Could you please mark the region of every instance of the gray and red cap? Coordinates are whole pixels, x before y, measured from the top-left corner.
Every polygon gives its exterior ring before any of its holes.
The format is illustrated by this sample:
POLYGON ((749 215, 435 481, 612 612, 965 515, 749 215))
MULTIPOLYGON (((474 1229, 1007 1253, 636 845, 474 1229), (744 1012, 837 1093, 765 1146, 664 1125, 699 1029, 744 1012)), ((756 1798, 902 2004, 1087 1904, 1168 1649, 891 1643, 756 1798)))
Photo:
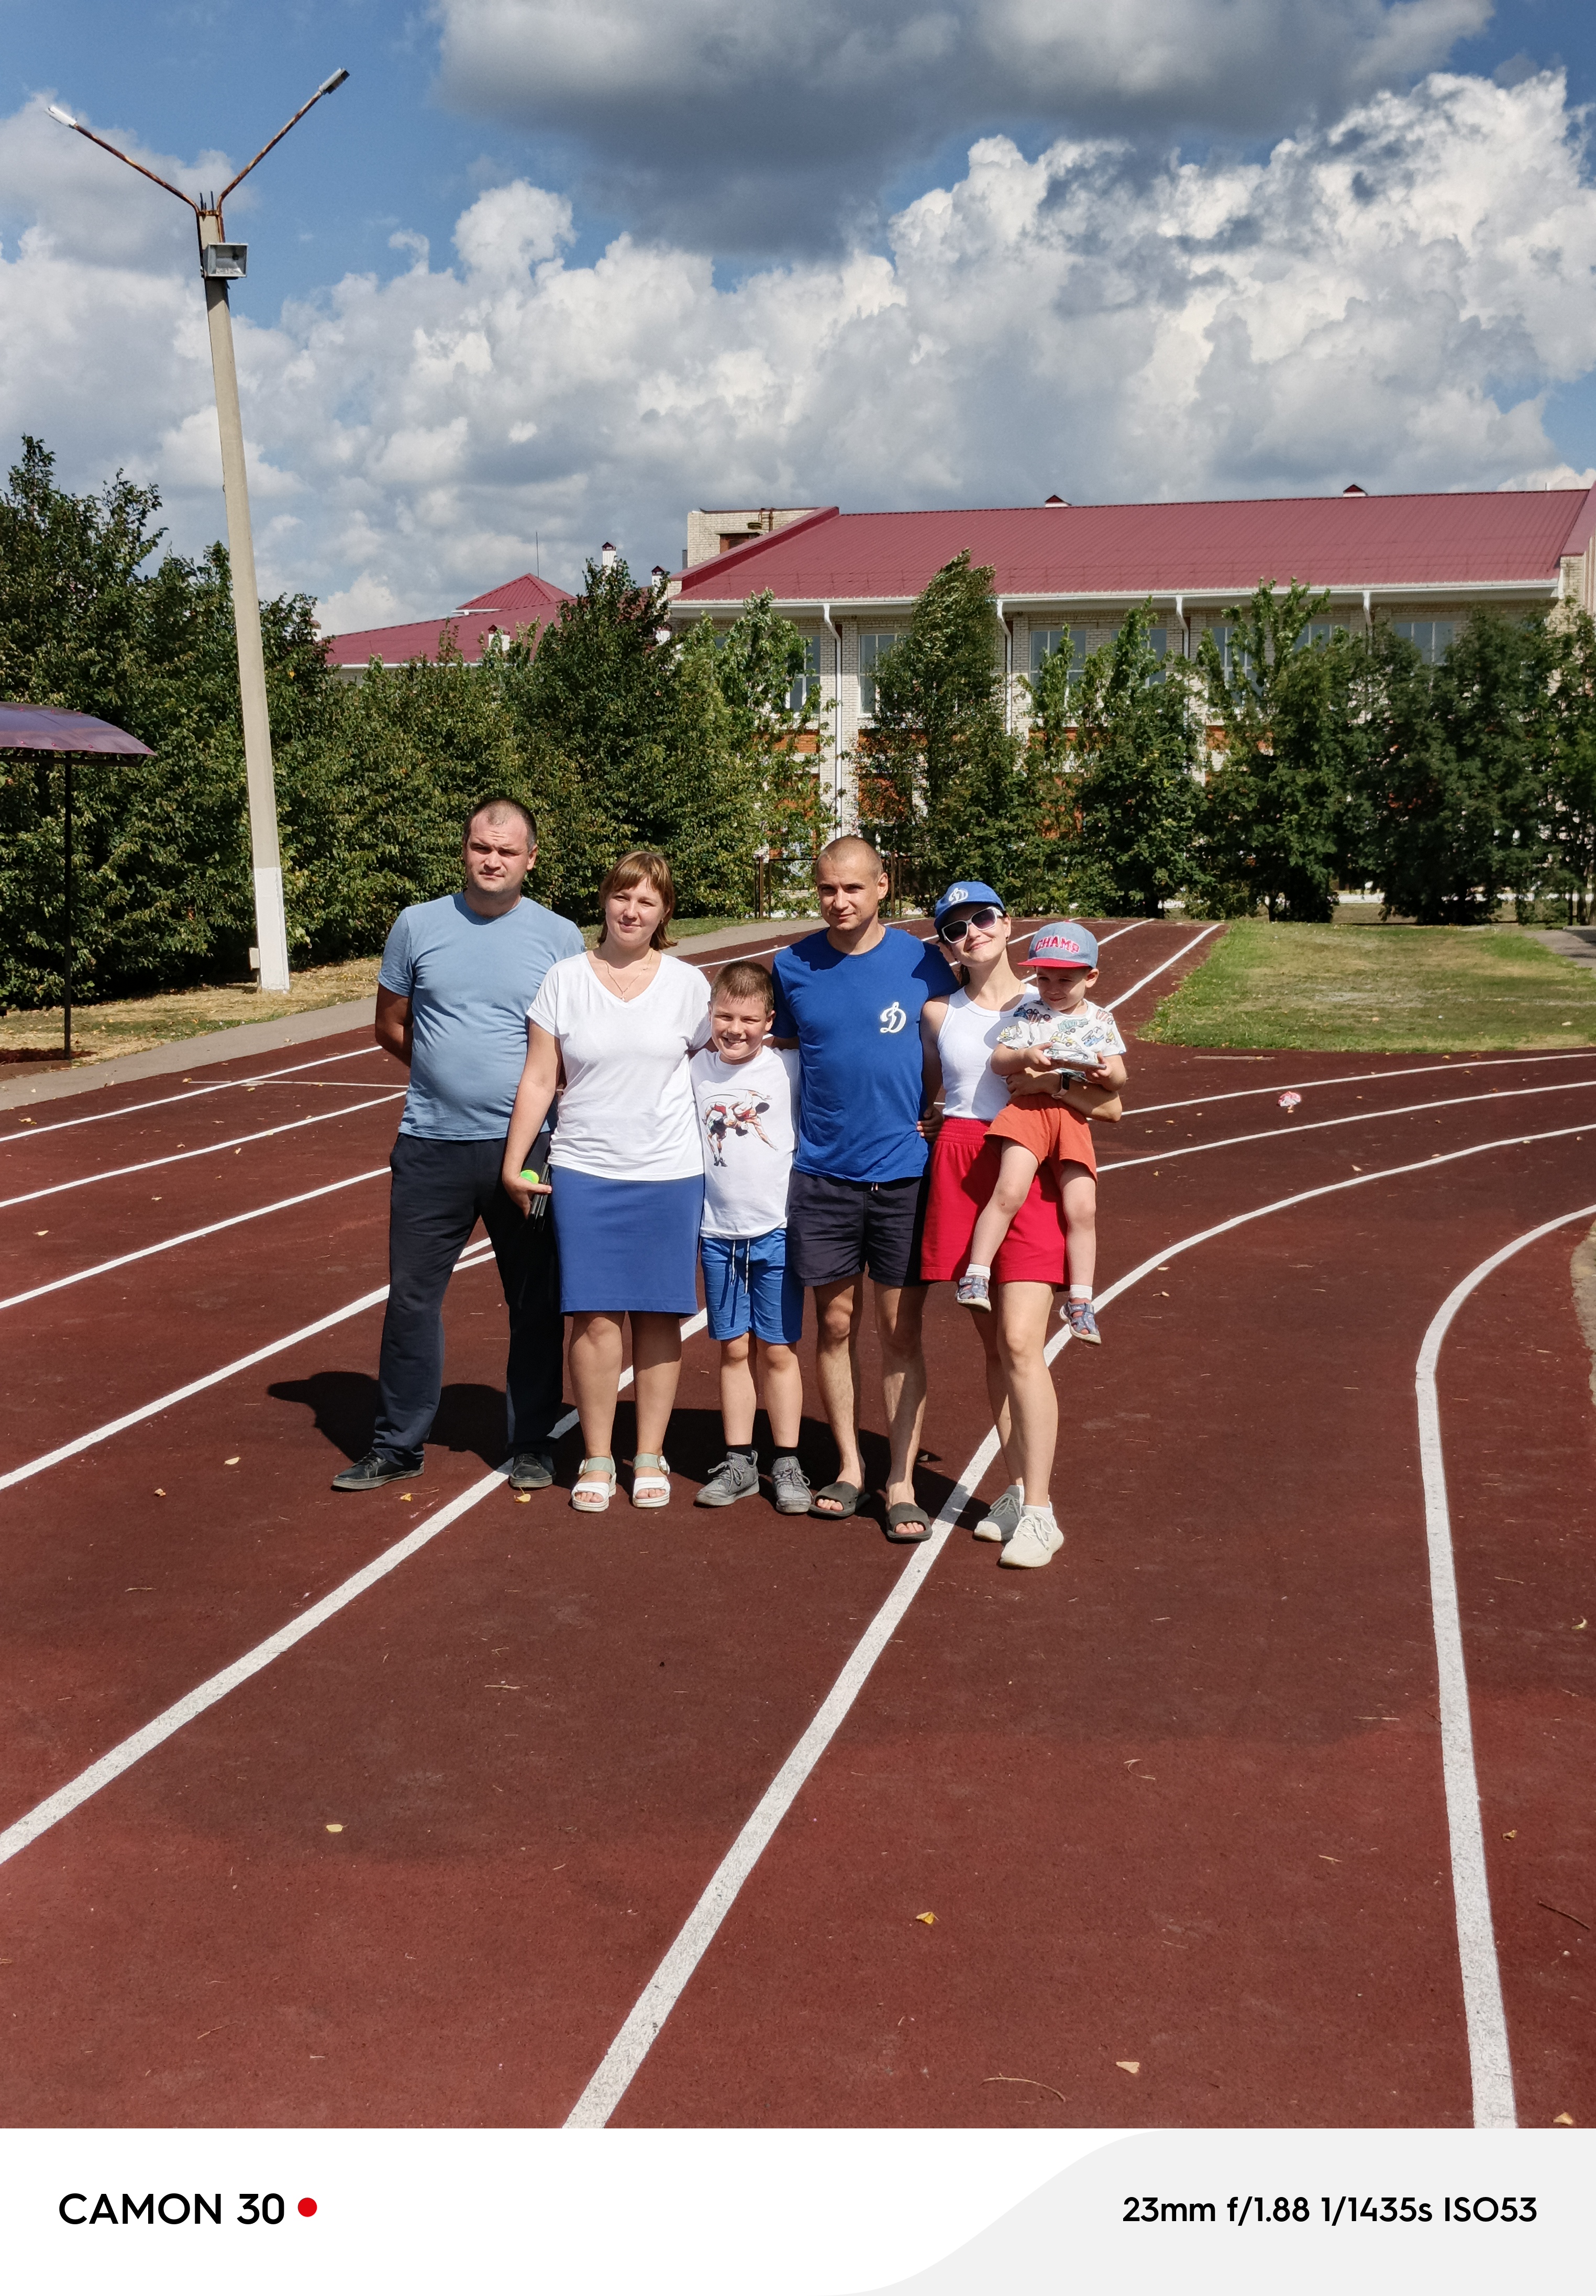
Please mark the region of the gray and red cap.
POLYGON ((1026 960, 1027 969, 1095 969, 1098 964, 1098 946, 1094 935, 1082 924, 1072 921, 1044 928, 1032 936, 1026 960))

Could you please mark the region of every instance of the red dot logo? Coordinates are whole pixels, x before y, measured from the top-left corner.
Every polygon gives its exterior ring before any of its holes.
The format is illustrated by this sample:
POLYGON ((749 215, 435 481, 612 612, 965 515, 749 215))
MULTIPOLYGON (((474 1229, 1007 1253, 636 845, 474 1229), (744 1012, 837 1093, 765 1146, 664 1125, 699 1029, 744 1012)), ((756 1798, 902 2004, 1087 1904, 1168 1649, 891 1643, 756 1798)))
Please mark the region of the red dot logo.
POLYGON ((298 2210, 300 2216, 307 2218, 315 2216, 317 2212, 317 2203, 315 2199, 307 2196, 300 2199, 298 2204, 298 2210))

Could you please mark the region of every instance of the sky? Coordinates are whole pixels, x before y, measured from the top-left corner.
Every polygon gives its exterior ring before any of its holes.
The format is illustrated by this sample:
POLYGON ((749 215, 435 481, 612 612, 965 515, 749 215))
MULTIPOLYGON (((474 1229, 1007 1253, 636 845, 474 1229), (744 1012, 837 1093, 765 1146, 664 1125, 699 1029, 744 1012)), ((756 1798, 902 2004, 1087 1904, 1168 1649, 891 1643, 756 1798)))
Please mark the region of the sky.
POLYGON ((679 565, 689 507, 839 503, 845 509, 1147 499, 1582 484, 1596 480, 1596 9, 1551 0, 0 0, 0 446, 42 436, 66 485, 95 488, 117 468, 160 488, 170 545, 192 554, 223 531, 219 455, 192 219, 184 207, 48 118, 52 100, 192 193, 219 188, 334 67, 351 71, 227 204, 227 234, 249 242, 249 275, 232 292, 262 589, 309 591, 329 631, 437 613, 530 567, 570 587, 606 539, 640 571, 679 565))

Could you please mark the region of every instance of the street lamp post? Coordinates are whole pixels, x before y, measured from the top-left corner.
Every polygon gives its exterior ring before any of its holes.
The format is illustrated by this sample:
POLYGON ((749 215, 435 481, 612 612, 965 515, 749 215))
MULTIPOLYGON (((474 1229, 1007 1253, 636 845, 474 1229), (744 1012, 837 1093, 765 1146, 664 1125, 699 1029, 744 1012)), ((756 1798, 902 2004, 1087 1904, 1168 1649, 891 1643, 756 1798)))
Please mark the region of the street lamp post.
POLYGON ((224 239, 223 204, 228 195, 320 98, 339 87, 349 74, 341 69, 328 78, 223 191, 201 203, 86 128, 59 106, 50 105, 52 116, 184 201, 195 214, 205 293, 220 438, 249 805, 259 979, 263 992, 287 993, 290 984, 286 922, 258 586, 250 518, 246 466, 228 296, 228 280, 246 275, 247 248, 224 239))

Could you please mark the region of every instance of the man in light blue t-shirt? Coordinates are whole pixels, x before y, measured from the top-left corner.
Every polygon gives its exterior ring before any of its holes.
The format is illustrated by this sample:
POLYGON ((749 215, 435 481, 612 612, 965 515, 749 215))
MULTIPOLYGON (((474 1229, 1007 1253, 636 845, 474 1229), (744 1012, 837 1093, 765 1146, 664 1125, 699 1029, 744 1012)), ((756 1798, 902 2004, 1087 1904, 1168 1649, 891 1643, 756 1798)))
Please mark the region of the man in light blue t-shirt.
MULTIPOLYGON (((536 855, 536 824, 513 800, 489 800, 471 816, 463 843, 463 891, 405 908, 390 931, 378 979, 376 1040, 410 1067, 411 1081, 390 1164, 389 1291, 381 1347, 378 1412, 371 1451, 334 1480, 334 1489, 359 1492, 419 1473, 441 1392, 444 1354, 441 1308, 451 1271, 479 1217, 493 1243, 511 1322, 506 1389, 512 1486, 523 1490, 552 1482, 552 1430, 561 1411, 563 1332, 552 1221, 526 1218, 504 1193, 499 1175, 511 1113, 527 1052, 528 1010, 551 964, 584 948, 578 927, 521 895, 536 855)), ((532 1152, 542 1169, 547 1143, 532 1152)))
POLYGON ((816 1297, 818 1382, 840 1456, 838 1478, 815 1493, 810 1512, 829 1518, 852 1515, 862 1495, 863 1470, 858 1444, 855 1370, 867 1271, 873 1286, 891 1455, 886 1496, 888 1537, 904 1543, 929 1538, 931 1523, 915 1497, 913 1475, 925 1402, 925 1370, 921 1329, 925 1289, 918 1275, 928 1148, 918 1126, 924 1086, 919 1019, 926 1001, 954 993, 956 980, 937 946, 882 924, 878 913, 888 884, 880 855, 857 836, 835 840, 818 857, 815 884, 826 930, 777 952, 772 968, 776 988, 773 1041, 797 1045, 800 1059, 800 1128, 788 1200, 787 1264, 816 1297))

